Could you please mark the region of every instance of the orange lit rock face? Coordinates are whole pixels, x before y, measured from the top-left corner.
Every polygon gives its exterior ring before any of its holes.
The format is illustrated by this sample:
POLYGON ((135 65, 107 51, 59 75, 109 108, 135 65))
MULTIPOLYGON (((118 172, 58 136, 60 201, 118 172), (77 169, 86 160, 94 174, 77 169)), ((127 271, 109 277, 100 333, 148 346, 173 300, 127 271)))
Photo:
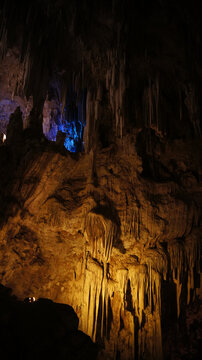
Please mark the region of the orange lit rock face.
MULTIPOLYGON (((105 346, 99 358, 113 358, 115 353, 119 353, 121 359, 131 359, 138 358, 144 354, 144 359, 163 359, 162 336, 162 317, 166 304, 162 300, 169 292, 168 283, 173 284, 174 291, 172 300, 175 310, 174 317, 180 316, 181 307, 184 301, 190 302, 198 291, 199 284, 194 279, 199 271, 199 258, 200 238, 198 224, 200 197, 200 186, 192 172, 186 170, 192 161, 192 168, 198 171, 198 157, 192 159, 190 153, 182 143, 176 141, 168 145, 165 153, 153 156, 169 171, 173 159, 178 164, 172 178, 159 182, 152 178, 144 176, 144 163, 136 151, 136 135, 125 137, 119 147, 113 146, 85 154, 72 155, 59 149, 56 145, 33 145, 31 151, 27 143, 21 157, 20 164, 1 196, 5 211, 1 216, 2 224, 0 235, 0 282, 13 289, 13 293, 22 299, 29 296, 48 297, 55 301, 72 305, 80 320, 80 329, 105 346)), ((0 158, 3 165, 3 155, 10 150, 2 145, 0 158)))

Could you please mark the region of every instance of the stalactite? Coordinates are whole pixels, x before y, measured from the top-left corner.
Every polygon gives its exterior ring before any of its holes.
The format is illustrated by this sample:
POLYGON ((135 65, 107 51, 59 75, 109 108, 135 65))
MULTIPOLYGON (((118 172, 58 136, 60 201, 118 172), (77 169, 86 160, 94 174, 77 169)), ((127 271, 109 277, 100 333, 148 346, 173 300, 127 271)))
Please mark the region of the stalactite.
POLYGON ((189 84, 189 86, 185 87, 185 94, 186 96, 185 100, 185 104, 188 110, 191 122, 193 126, 195 134, 201 136, 200 122, 199 111, 198 98, 197 100, 196 90, 194 86, 195 85, 189 84))
POLYGON ((154 81, 149 76, 148 83, 148 87, 145 88, 143 98, 143 105, 144 111, 145 125, 150 128, 152 128, 158 133, 161 131, 159 121, 160 121, 159 116, 159 80, 157 76, 154 81))
POLYGON ((113 290, 113 286, 111 286, 111 282, 107 279, 104 269, 104 267, 90 257, 88 257, 85 267, 83 271, 84 275, 84 286, 83 297, 84 295, 82 306, 82 316, 80 320, 80 328, 84 331, 96 341, 97 332, 98 324, 98 319, 100 322, 100 329, 102 339, 107 332, 108 324, 108 299, 110 299, 112 295, 113 290), (99 314, 101 316, 98 318, 99 314))
POLYGON ((29 80, 30 74, 31 64, 30 49, 28 48, 25 56, 23 62, 23 73, 22 88, 24 93, 26 93, 26 87, 29 80))
POLYGON ((156 125, 158 131, 159 128, 159 80, 160 79, 156 78, 155 85, 155 103, 156 119, 156 125))
POLYGON ((180 89, 178 90, 179 96, 179 119, 181 123, 182 117, 182 93, 180 89))
POLYGON ((182 285, 183 276, 187 271, 187 303, 190 303, 191 296, 191 292, 195 287, 194 280, 195 274, 200 273, 200 242, 198 234, 193 231, 193 233, 187 237, 184 241, 174 241, 168 244, 168 251, 170 256, 171 264, 171 268, 173 279, 176 285, 177 305, 177 314, 179 318, 180 312, 180 299, 183 283, 182 285))
MULTIPOLYGON (((168 253, 159 245, 155 248, 144 249, 141 255, 142 259, 142 264, 137 263, 128 267, 118 269, 111 279, 106 268, 107 261, 110 262, 110 257, 105 249, 106 243, 111 244, 111 238, 110 229, 112 229, 110 222, 106 224, 101 215, 95 212, 87 213, 87 219, 85 224, 87 238, 91 243, 91 249, 87 258, 86 265, 84 271, 84 292, 83 309, 81 323, 81 329, 86 331, 94 340, 97 338, 97 332, 99 327, 99 333, 105 344, 107 351, 114 352, 115 358, 118 350, 122 359, 134 359, 137 353, 140 359, 143 354, 151 359, 162 360, 161 305, 161 287, 162 277, 167 280, 169 265, 168 257, 170 257, 170 261, 173 280, 176 285, 176 297, 178 316, 180 315, 180 300, 183 283, 182 278, 183 274, 187 268, 190 274, 188 278, 188 292, 194 287, 193 280, 193 271, 199 264, 199 246, 198 235, 194 238, 188 238, 185 243, 178 240, 168 243, 168 253), (110 327, 110 344, 106 337, 107 328, 110 321, 109 315, 108 302, 110 303, 112 314, 113 323, 110 327), (134 340, 138 332, 138 343, 134 340), (117 310, 119 312, 120 320, 117 316, 117 310), (98 253, 101 248, 102 256, 98 253), (107 231, 109 231, 109 235, 105 236, 107 231), (115 333, 115 325, 118 329, 115 333), (120 340, 117 342, 117 336, 120 340), (113 351, 111 347, 113 342, 113 351), (125 330, 127 327, 127 335, 125 330)), ((87 243, 88 252, 90 248, 87 243)))
POLYGON ((124 97, 126 88, 125 69, 125 54, 118 58, 116 52, 108 51, 108 61, 109 65, 106 74, 106 88, 109 92, 109 98, 113 116, 115 120, 115 124, 116 134, 118 137, 122 138, 123 134, 124 120, 124 97))
POLYGON ((110 258, 114 241, 116 240, 117 228, 116 224, 112 222, 112 220, 106 218, 102 215, 96 212, 91 211, 87 216, 85 222, 84 228, 88 239, 90 243, 90 247, 92 256, 104 262, 108 262, 110 258))
POLYGON ((184 271, 186 264, 186 260, 183 243, 179 241, 175 241, 170 244, 169 242, 168 250, 170 255, 171 263, 171 268, 173 280, 176 285, 176 290, 177 312, 177 316, 179 319, 180 311, 180 301, 182 286, 182 275, 184 271))
POLYGON ((99 307, 99 301, 102 288, 103 274, 103 269, 99 264, 94 261, 89 260, 85 266, 84 273, 84 280, 83 303, 82 316, 80 320, 80 325, 81 329, 91 336, 95 340, 96 336, 97 324, 98 313, 99 307))
MULTIPOLYGON (((97 336, 98 323, 99 321, 100 335, 106 345, 107 351, 114 352, 114 358, 119 351, 121 359, 132 359, 136 358, 136 353, 140 359, 143 355, 152 359, 159 360, 163 359, 162 348, 161 317, 161 287, 162 275, 167 280, 168 268, 168 256, 170 256, 170 261, 173 280, 176 284, 177 306, 178 318, 180 314, 180 300, 183 283, 182 282, 182 277, 187 268, 189 274, 188 279, 188 292, 187 301, 190 302, 190 289, 195 287, 193 283, 193 272, 196 268, 199 272, 200 243, 197 235, 186 239, 185 243, 178 240, 168 243, 168 255, 162 247, 146 249, 142 252, 142 264, 130 265, 129 267, 117 269, 114 275, 114 280, 110 279, 108 274, 104 267, 104 262, 100 263, 96 260, 92 259, 93 254, 88 256, 84 272, 84 293, 83 308, 81 324, 81 329, 85 329, 88 334, 95 340, 97 336), (109 321, 108 300, 111 305, 112 317, 114 324, 111 325, 110 339, 111 345, 106 338, 106 333, 109 321), (138 332, 138 343, 134 340, 138 332), (124 331, 127 327, 127 333, 124 331), (115 332, 115 325, 117 329, 115 332)), ((104 236, 104 230, 96 223, 94 214, 92 218, 89 222, 91 236, 95 237, 96 232, 98 237, 104 236), (92 233, 92 227, 97 229, 92 233)))
MULTIPOLYGON (((161 323, 160 319, 161 313, 161 275, 150 267, 145 265, 140 265, 134 266, 129 269, 121 269, 116 272, 115 282, 108 278, 103 265, 101 265, 95 260, 88 256, 84 270, 84 284, 82 316, 80 322, 80 328, 91 336, 95 341, 97 336, 98 322, 99 320, 100 334, 101 338, 105 341, 106 346, 110 346, 106 338, 105 340, 109 320, 108 301, 111 303, 112 317, 114 322, 117 316, 117 300, 119 303, 119 313, 123 321, 123 325, 119 322, 117 330, 117 337, 119 335, 120 341, 114 345, 114 357, 119 350, 122 359, 134 359, 134 354, 139 352, 140 358, 147 348, 151 359, 162 359, 161 328, 161 323), (135 350, 135 331, 139 333, 138 349, 135 350), (134 321, 138 318, 138 324, 134 321), (124 331, 127 327, 127 335, 124 331), (130 332, 128 334, 128 328, 130 328, 130 332), (144 324, 143 321, 143 313, 144 315, 144 324), (132 302, 130 304, 130 296, 132 302)), ((112 340, 115 334, 110 333, 110 338, 112 340)), ((111 332, 115 331, 112 325, 111 332)))
POLYGON ((92 139, 94 134, 94 110, 93 103, 94 105, 93 97, 93 93, 89 90, 87 91, 86 106, 86 126, 84 130, 84 143, 85 151, 88 152, 91 150, 92 143, 92 139))
POLYGON ((187 304, 189 304, 191 299, 191 291, 192 291, 196 288, 194 280, 195 274, 198 274, 200 277, 200 250, 201 252, 200 245, 200 236, 197 234, 193 234, 186 238, 185 246, 187 262, 187 270, 188 274, 187 285, 187 304))
POLYGON ((168 255, 163 248, 159 245, 155 248, 149 248, 144 251, 144 255, 142 261, 144 263, 146 263, 149 267, 150 268, 154 269, 158 273, 163 275, 164 280, 166 280, 167 276, 168 268, 168 255))
MULTIPOLYGON (((72 164, 71 176, 78 174, 87 178, 88 184, 77 191, 75 198, 70 185, 64 189, 69 200, 57 199, 54 192, 59 180, 57 174, 46 190, 47 174, 40 180, 40 174, 53 156, 49 150, 43 158, 41 171, 32 170, 27 182, 21 186, 24 193, 26 214, 22 213, 22 221, 32 215, 42 202, 44 193, 50 192, 47 202, 52 201, 47 209, 48 214, 39 227, 50 225, 50 229, 66 230, 64 246, 71 235, 70 242, 78 236, 80 243, 78 247, 79 261, 82 256, 82 246, 85 246, 82 271, 78 288, 81 286, 82 295, 80 299, 80 328, 92 338, 109 347, 114 359, 136 359, 148 358, 152 360, 162 360, 161 309, 161 287, 163 279, 167 280, 171 269, 172 279, 176 286, 177 315, 180 316, 183 285, 187 278, 187 303, 189 304, 196 287, 195 271, 199 271, 199 261, 200 247, 199 241, 192 238, 184 238, 192 232, 199 212, 194 203, 185 202, 191 195, 191 186, 184 202, 183 197, 183 179, 189 166, 183 165, 186 171, 180 171, 177 162, 189 161, 185 153, 176 158, 172 151, 165 151, 171 145, 165 141, 161 144, 156 137, 157 147, 156 154, 151 147, 153 131, 149 131, 145 154, 141 143, 139 152, 142 160, 133 157, 132 148, 139 147, 134 142, 130 148, 125 137, 125 103, 126 91, 130 93, 128 97, 129 129, 137 135, 138 130, 132 122, 137 120, 140 130, 145 126, 157 132, 161 131, 160 100, 170 102, 169 96, 176 84, 173 78, 166 80, 166 71, 167 63, 151 56, 150 69, 147 84, 142 95, 142 85, 145 81, 146 56, 141 55, 142 40, 150 36, 134 35, 137 46, 137 52, 125 47, 130 46, 133 39, 133 24, 124 23, 132 16, 126 12, 122 15, 118 10, 123 2, 112 0, 113 18, 104 18, 104 12, 98 18, 96 8, 92 6, 90 25, 86 27, 85 16, 87 19, 89 1, 84 1, 81 7, 74 7, 73 2, 63 8, 72 15, 71 26, 67 28, 60 11, 56 14, 56 8, 64 5, 64 1, 50 3, 47 10, 45 3, 40 7, 38 1, 25 8, 25 29, 30 30, 23 38, 23 49, 20 55, 22 70, 17 79, 15 91, 33 94, 35 102, 43 90, 47 91, 48 81, 54 71, 60 74, 63 83, 59 98, 63 112, 67 102, 69 87, 71 88, 70 100, 78 107, 82 93, 86 88, 86 97, 78 111, 84 124, 84 114, 86 110, 86 125, 84 131, 84 145, 87 155, 78 157, 79 161, 63 156, 72 164), (112 131, 111 138, 117 147, 112 158, 107 154, 104 161, 104 152, 98 152, 98 137, 102 125, 107 134, 112 131), (106 52, 99 48, 97 40, 101 42, 105 37, 105 33, 115 33, 107 41, 106 52), (81 213, 85 219, 83 229, 77 233, 77 223, 81 213), (98 177, 96 171, 102 161, 104 176, 98 177), (153 176, 155 166, 166 181, 159 183, 158 172, 153 176), (123 249, 114 247, 116 240, 123 240, 123 249), (101 205, 101 192, 107 199, 108 206, 101 205), (144 109, 143 119, 139 120, 141 101, 144 109), (159 160, 150 168, 151 155, 159 160), (157 70, 153 74, 153 68, 162 68, 162 79, 157 70), (108 207, 113 202, 116 215, 108 207), (129 53, 130 64, 126 64, 126 53, 129 53), (76 235, 70 233, 73 222, 75 229, 76 235), (95 25, 95 35, 91 36, 90 31, 95 25), (132 78, 129 87, 125 76, 132 78), (145 172, 141 173, 145 156, 145 172), (127 162, 127 154, 131 157, 128 166, 127 162), (96 31, 100 31, 102 35, 97 37, 96 31), (176 167, 175 175, 170 169, 176 167), (164 242, 166 250, 161 245, 160 241, 164 242), (162 164, 165 156, 165 170, 162 164), (123 148, 128 146, 128 154, 123 148), (118 165, 121 153, 121 163, 126 163, 118 165), (137 99, 133 102, 134 92, 137 99), (136 120, 131 119, 136 113, 136 120), (66 216, 72 214, 71 220, 66 216), (117 220, 121 217, 120 226, 117 220), (129 30, 123 30, 127 25, 129 30), (94 197, 95 187, 97 192, 94 197), (178 238, 182 240, 170 240, 178 238)), ((200 133, 199 124, 199 107, 195 86, 184 88, 185 102, 195 134, 200 133)), ((7 53, 7 26, 2 21, 1 38, 2 55, 7 53)), ((50 172, 62 168, 59 151, 52 165, 50 172)), ((188 74, 182 63, 180 79, 188 78, 188 74)), ((180 102, 179 117, 182 121, 182 95, 180 91, 180 102)), ((173 147, 180 146, 179 133, 173 147)), ((64 177, 70 176, 68 171, 64 168, 64 177)), ((39 211, 37 221, 42 220, 42 215, 39 211)), ((12 11, 20 7, 15 4, 12 11)), ((173 120, 167 126, 172 128, 173 120)), ((163 23, 167 21, 165 13, 163 23)), ((38 162, 36 168, 41 166, 38 162)))
POLYGON ((2 59, 6 54, 7 48, 7 31, 4 21, 2 21, 0 32, 0 45, 1 55, 2 59))

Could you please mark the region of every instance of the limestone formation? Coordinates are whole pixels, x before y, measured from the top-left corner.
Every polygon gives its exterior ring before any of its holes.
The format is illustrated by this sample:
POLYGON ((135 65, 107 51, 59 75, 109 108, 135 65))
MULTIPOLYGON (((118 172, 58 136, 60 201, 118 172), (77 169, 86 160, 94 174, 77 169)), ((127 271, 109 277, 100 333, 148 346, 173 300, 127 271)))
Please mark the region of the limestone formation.
MULTIPOLYGON (((48 297, 56 301, 72 305, 80 319, 79 327, 95 341, 103 342, 106 355, 113 357, 118 351, 122 359, 133 359, 135 355, 140 357, 143 353, 146 358, 163 359, 161 312, 162 288, 170 281, 175 288, 176 318, 180 316, 181 306, 185 301, 190 302, 197 294, 198 284, 194 282, 194 277, 200 273, 199 263, 200 255, 200 237, 198 227, 198 197, 199 185, 186 191, 186 199, 181 197, 183 188, 174 182, 157 183, 142 178, 140 174, 140 159, 135 153, 126 155, 121 147, 112 154, 109 147, 97 153, 93 164, 97 177, 97 185, 89 184, 92 163, 90 154, 81 154, 79 160, 69 155, 62 155, 48 147, 45 151, 40 150, 34 160, 34 149, 32 149, 29 162, 17 170, 15 183, 10 196, 15 197, 15 212, 4 220, 1 232, 1 256, 0 267, 2 283, 12 288, 14 293, 21 299, 29 296, 48 297)), ((26 154, 22 164, 28 160, 26 154)), ((14 206, 10 201, 8 207, 14 206)), ((185 147, 184 154, 188 154, 185 147)))
POLYGON ((10 116, 6 141, 0 148, 0 283, 9 288, 20 301, 26 298, 48 298, 56 302, 71 305, 79 318, 79 329, 89 336, 99 347, 98 359, 143 360, 199 360, 201 298, 201 206, 202 202, 201 165, 202 42, 200 7, 199 2, 157 0, 131 1, 112 0, 106 1, 30 1, 25 4, 4 0, 0 6, 0 48, 2 59, 0 63, 0 130, 3 131, 10 116))

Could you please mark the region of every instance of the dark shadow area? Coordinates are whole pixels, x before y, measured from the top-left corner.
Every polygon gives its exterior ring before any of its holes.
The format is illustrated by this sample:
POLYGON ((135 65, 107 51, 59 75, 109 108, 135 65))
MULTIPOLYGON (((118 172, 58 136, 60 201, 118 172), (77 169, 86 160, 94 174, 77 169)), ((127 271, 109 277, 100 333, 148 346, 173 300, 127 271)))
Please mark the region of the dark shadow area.
POLYGON ((127 305, 126 309, 129 311, 133 314, 134 314, 134 310, 132 302, 132 298, 131 289, 130 280, 129 278, 127 282, 126 297, 126 301, 127 305))
POLYGON ((177 318, 176 295, 176 286, 174 283, 167 281, 162 281, 162 316, 161 320, 162 328, 163 360, 171 360, 175 359, 186 360, 197 360, 200 358, 201 346, 202 322, 200 316, 201 301, 196 297, 188 306, 185 301, 186 297, 185 290, 182 292, 180 302, 181 303, 179 320, 177 318))
POLYGON ((98 316, 97 321, 96 340, 98 342, 99 346, 104 348, 104 339, 105 337, 108 341, 110 340, 110 336, 111 326, 113 321, 113 317, 110 299, 110 297, 106 298, 103 305, 102 299, 102 295, 100 293, 99 303, 98 316), (104 304, 104 308, 103 306, 104 304), (103 332, 102 330, 103 328, 103 332))
POLYGON ((162 154, 165 150, 164 148, 165 146, 160 140, 158 136, 156 135, 154 130, 147 128, 139 133, 137 137, 136 146, 137 151, 138 155, 142 158, 142 162, 143 168, 142 175, 144 178, 148 178, 160 182, 169 181, 173 180, 173 176, 165 166, 156 159, 155 154, 155 150, 158 146, 158 148, 162 154))
POLYGON ((90 359, 96 359, 97 355, 97 345, 93 343, 89 336, 78 330, 78 318, 72 307, 68 305, 55 303, 48 299, 39 299, 33 302, 33 298, 28 298, 23 302, 16 299, 11 293, 10 289, 0 285, 0 340, 1 358, 5 360, 14 358, 20 360, 35 359, 67 359, 71 360, 90 359))

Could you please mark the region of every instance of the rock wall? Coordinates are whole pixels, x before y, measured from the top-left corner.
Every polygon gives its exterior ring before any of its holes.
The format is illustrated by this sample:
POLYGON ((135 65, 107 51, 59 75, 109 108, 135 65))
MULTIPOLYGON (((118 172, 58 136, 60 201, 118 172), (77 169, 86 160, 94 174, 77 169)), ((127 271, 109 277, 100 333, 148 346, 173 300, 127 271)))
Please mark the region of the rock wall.
MULTIPOLYGON (((113 145, 98 152, 86 154, 82 153, 73 155, 58 148, 56 144, 30 144, 27 139, 20 155, 20 163, 12 175, 12 180, 1 194, 1 203, 5 205, 1 217, 2 226, 0 234, 1 250, 0 269, 1 283, 12 288, 15 295, 22 299, 29 296, 48 297, 55 301, 71 304, 80 319, 79 328, 102 346, 101 358, 113 358, 118 355, 122 359, 169 359, 169 354, 165 354, 162 339, 166 335, 168 319, 161 317, 168 305, 168 299, 164 299, 165 295, 171 298, 173 323, 184 317, 186 306, 199 295, 200 281, 200 249, 201 239, 199 222, 201 197, 201 185, 190 171, 180 173, 180 168, 176 169, 177 178, 161 181, 152 180, 143 176, 143 161, 136 151, 136 134, 123 139, 118 146, 113 145)), ((190 161, 189 149, 179 141, 167 145, 167 151, 160 157, 163 164, 175 162, 180 163, 178 156, 190 161)), ((2 155, 13 156, 4 144, 1 148, 1 162, 4 162, 2 155)), ((199 159, 195 156, 191 166, 197 171, 199 159)))

